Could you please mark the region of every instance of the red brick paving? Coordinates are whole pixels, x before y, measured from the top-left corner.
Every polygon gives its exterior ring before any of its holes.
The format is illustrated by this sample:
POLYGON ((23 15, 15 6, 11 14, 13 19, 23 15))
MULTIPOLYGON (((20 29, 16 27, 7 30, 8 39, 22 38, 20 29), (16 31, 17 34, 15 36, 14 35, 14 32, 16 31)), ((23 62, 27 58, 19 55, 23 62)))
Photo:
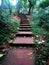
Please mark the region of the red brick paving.
POLYGON ((13 43, 20 44, 33 44, 33 38, 31 37, 16 37, 13 41, 13 43))
POLYGON ((20 31, 22 32, 18 32, 18 34, 32 34, 32 32, 20 31))
POLYGON ((9 51, 5 58, 2 62, 2 65, 34 65, 34 58, 33 49, 28 48, 30 49, 17 49, 9 50, 9 51))

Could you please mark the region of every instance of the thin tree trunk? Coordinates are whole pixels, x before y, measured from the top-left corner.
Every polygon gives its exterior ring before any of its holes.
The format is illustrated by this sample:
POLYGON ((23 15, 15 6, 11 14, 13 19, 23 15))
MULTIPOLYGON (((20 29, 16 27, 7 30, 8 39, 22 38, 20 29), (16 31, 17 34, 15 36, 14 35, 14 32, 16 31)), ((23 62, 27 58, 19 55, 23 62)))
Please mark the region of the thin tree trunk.
POLYGON ((32 5, 34 7, 32 2, 29 0, 28 0, 29 4, 29 9, 28 14, 30 14, 30 9, 31 11, 32 5))

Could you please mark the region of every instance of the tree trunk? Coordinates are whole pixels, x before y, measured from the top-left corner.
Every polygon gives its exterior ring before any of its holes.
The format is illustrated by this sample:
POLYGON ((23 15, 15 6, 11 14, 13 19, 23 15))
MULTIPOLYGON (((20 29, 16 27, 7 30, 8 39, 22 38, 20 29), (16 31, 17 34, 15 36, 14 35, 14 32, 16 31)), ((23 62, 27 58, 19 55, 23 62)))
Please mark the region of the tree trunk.
POLYGON ((33 5, 33 3, 32 2, 28 0, 29 4, 29 9, 28 14, 30 14, 30 11, 33 5))

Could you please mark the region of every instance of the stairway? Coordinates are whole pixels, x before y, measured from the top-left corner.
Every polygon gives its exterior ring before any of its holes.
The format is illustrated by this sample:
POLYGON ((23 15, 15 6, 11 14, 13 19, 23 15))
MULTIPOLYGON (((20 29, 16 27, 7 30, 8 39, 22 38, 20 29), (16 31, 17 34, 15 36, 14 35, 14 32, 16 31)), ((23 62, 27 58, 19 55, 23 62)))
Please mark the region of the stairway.
POLYGON ((31 29, 29 22, 27 19, 29 18, 24 15, 21 15, 21 19, 19 27, 18 32, 16 35, 16 37, 12 42, 12 44, 33 44, 34 41, 33 40, 31 29))
POLYGON ((35 59, 34 52, 34 48, 32 47, 33 45, 31 44, 34 44, 33 41, 34 43, 33 39, 30 25, 28 19, 27 21, 27 17, 25 15, 21 15, 21 19, 19 29, 17 35, 16 33, 16 38, 12 41, 13 42, 8 44, 13 48, 9 50, 8 53, 2 62, 2 65, 35 65, 35 59), (31 46, 31 47, 30 48, 30 46, 31 46))

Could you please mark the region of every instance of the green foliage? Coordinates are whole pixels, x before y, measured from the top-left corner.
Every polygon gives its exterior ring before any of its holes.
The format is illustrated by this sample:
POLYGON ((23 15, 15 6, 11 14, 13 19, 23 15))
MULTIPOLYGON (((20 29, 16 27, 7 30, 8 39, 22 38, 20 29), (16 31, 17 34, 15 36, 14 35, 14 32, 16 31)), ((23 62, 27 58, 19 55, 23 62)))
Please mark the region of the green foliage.
POLYGON ((46 1, 43 1, 40 5, 41 8, 45 8, 49 6, 49 0, 44 0, 46 1))
POLYGON ((22 4, 20 8, 20 13, 27 14, 28 13, 29 3, 27 0, 22 0, 22 4))
POLYGON ((30 26, 31 24, 32 30, 35 34, 42 35, 43 35, 45 31, 41 28, 37 26, 36 25, 31 23, 30 26))
POLYGON ((36 48, 35 61, 35 65, 46 65, 47 64, 46 60, 49 56, 49 5, 47 3, 47 5, 45 4, 47 0, 43 2, 42 1, 43 5, 41 8, 41 6, 37 7, 34 7, 34 10, 32 7, 31 11, 31 15, 30 20, 31 18, 30 23, 31 26, 32 32, 34 35, 34 41, 36 46, 35 50, 36 48), (45 40, 44 44, 38 44, 37 40, 38 42, 40 37, 42 41, 44 39, 45 40), (37 34, 38 37, 36 37, 37 34), (48 5, 48 7, 46 6, 48 5), (39 52, 39 50, 40 50, 40 51, 39 52))
POLYGON ((10 36, 9 32, 11 31, 9 29, 7 23, 8 22, 10 21, 9 16, 7 13, 5 15, 5 10, 3 10, 0 14, 0 43, 5 42, 3 41, 7 41, 8 36, 10 36))
POLYGON ((48 58, 49 54, 48 50, 49 52, 49 48, 43 45, 37 45, 36 48, 36 55, 35 53, 36 58, 35 63, 38 65, 46 65, 47 64, 46 59, 48 58), (40 51, 39 52, 39 50, 40 50, 40 51))
POLYGON ((11 18, 11 15, 10 17, 9 12, 6 12, 5 14, 5 10, 3 11, 2 12, 0 16, 0 44, 4 42, 8 42, 10 40, 11 36, 11 35, 13 32, 17 32, 17 30, 18 22, 17 24, 18 20, 17 19, 11 18))
POLYGON ((27 8, 28 7, 28 3, 27 0, 22 0, 22 6, 23 8, 27 8))
POLYGON ((49 40, 49 33, 48 35, 49 31, 49 7, 44 8, 46 9, 39 8, 35 8, 31 13, 31 19, 32 17, 31 21, 32 31, 37 34, 41 36, 41 35, 46 37, 45 38, 45 39, 47 43, 47 39, 49 42, 48 38, 49 40), (33 25, 32 23, 33 21, 33 25))
POLYGON ((45 10, 44 8, 44 14, 40 17, 39 26, 40 26, 46 30, 49 31, 49 8, 48 6, 45 10))
POLYGON ((17 32, 18 31, 17 26, 18 28, 19 21, 17 19, 13 18, 11 18, 10 26, 9 26, 11 30, 11 32, 17 32))

